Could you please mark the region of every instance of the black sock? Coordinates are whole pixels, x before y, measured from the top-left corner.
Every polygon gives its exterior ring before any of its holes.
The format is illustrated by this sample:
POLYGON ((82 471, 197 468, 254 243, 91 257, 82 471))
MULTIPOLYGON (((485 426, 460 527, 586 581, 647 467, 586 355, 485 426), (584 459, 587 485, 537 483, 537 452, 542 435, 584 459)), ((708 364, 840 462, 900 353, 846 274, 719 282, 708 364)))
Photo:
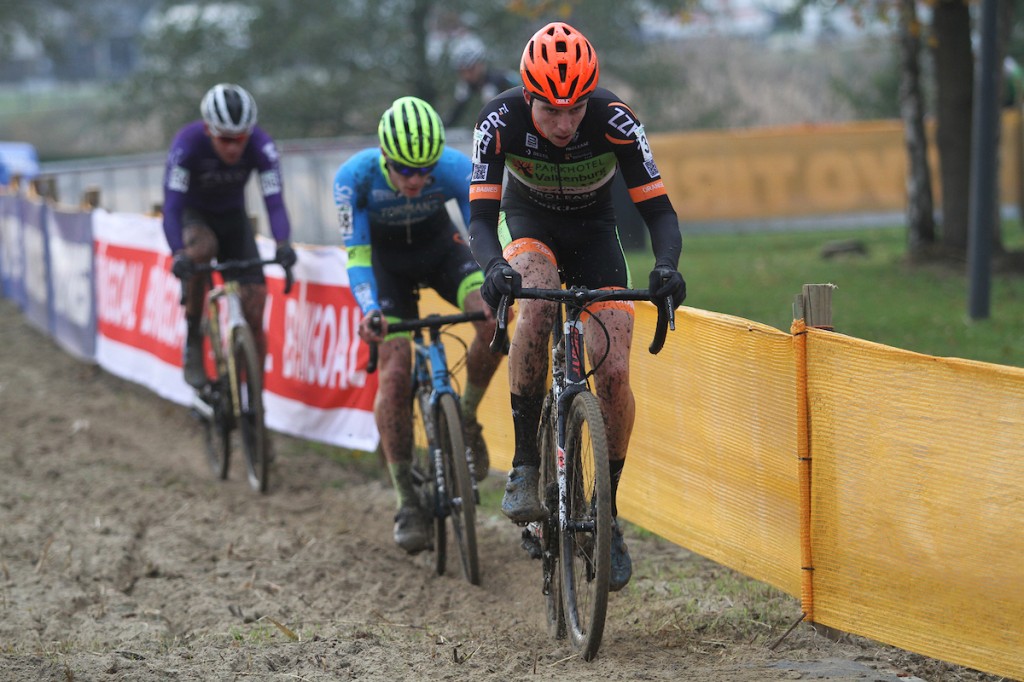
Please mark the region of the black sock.
POLYGON ((515 448, 512 466, 516 467, 524 465, 539 467, 540 461, 536 438, 544 396, 522 396, 515 394, 511 394, 511 401, 515 440, 515 448))
POLYGON ((610 481, 611 503, 611 512, 613 517, 617 518, 618 514, 617 509, 617 491, 625 461, 626 460, 609 460, 610 481))
POLYGON ((186 316, 187 330, 187 338, 191 343, 202 339, 201 326, 201 317, 196 317, 186 316))

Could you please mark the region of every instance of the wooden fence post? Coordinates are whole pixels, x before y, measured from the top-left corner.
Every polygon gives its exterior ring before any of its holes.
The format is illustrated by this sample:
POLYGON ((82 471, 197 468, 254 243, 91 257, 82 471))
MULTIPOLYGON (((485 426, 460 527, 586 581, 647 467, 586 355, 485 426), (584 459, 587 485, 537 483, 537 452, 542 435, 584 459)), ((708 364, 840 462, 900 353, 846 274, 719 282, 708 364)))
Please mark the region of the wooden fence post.
MULTIPOLYGON (((794 319, 802 319, 807 327, 833 331, 832 318, 832 291, 836 288, 834 284, 804 284, 801 293, 795 296, 793 306, 793 313, 794 319)), ((847 633, 829 626, 811 621, 810 625, 814 632, 833 641, 840 641, 847 633)))
POLYGON ((793 307, 793 319, 803 319, 808 327, 832 330, 832 291, 836 288, 834 284, 803 284, 802 292, 795 296, 793 307))

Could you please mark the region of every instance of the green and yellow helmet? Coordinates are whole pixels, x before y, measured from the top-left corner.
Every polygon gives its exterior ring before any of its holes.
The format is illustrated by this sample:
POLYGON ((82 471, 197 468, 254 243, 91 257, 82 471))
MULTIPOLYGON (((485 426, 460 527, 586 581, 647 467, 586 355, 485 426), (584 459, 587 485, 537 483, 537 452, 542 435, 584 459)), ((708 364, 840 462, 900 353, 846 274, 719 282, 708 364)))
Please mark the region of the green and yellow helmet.
POLYGON ((421 99, 411 96, 406 96, 395 100, 389 109, 384 112, 379 123, 378 130, 381 148, 388 158, 402 165, 419 168, 435 165, 439 159, 445 146, 445 136, 443 124, 440 117, 431 105, 421 99))

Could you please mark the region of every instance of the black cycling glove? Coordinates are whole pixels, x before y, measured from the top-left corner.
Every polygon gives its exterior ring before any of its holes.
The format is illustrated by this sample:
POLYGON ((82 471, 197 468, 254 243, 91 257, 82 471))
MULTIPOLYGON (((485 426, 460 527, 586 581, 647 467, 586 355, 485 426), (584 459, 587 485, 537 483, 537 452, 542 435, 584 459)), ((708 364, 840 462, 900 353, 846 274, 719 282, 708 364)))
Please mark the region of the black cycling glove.
POLYGON ((659 300, 672 295, 674 305, 681 305, 686 297, 686 284, 681 274, 675 269, 669 266, 656 266, 650 273, 649 281, 650 293, 653 299, 659 300))
POLYGON ((171 269, 173 275, 179 279, 184 280, 190 278, 193 273, 193 263, 183 251, 179 251, 178 253, 174 254, 171 269))
POLYGON ((514 270, 506 260, 497 257, 489 264, 480 291, 483 299, 491 308, 496 310, 503 294, 517 294, 522 285, 522 276, 514 270))
POLYGON ((289 242, 282 242, 278 244, 275 257, 276 262, 286 269, 290 268, 296 264, 297 260, 297 254, 289 242))

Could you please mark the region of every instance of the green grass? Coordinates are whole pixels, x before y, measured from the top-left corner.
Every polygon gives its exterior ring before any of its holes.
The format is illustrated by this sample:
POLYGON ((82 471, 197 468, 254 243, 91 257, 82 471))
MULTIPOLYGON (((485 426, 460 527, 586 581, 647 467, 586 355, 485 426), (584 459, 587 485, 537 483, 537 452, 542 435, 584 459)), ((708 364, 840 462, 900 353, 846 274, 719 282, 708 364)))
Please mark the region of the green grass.
MULTIPOLYGON (((833 326, 840 333, 933 356, 950 356, 1024 367, 1024 273, 993 274, 990 295, 990 315, 987 319, 971 320, 968 311, 969 285, 964 267, 934 265, 914 266, 906 264, 905 231, 902 227, 843 231, 685 235, 680 268, 689 286, 686 305, 767 324, 788 332, 792 321, 792 301, 804 284, 836 284, 832 299, 833 326), (867 247, 867 256, 845 255, 828 259, 821 257, 821 247, 828 242, 856 239, 867 247)), ((652 261, 649 253, 632 253, 627 255, 637 284, 641 285, 652 261)), ((1018 251, 1024 241, 1021 225, 1013 220, 1002 227, 1007 249, 1018 251)))

